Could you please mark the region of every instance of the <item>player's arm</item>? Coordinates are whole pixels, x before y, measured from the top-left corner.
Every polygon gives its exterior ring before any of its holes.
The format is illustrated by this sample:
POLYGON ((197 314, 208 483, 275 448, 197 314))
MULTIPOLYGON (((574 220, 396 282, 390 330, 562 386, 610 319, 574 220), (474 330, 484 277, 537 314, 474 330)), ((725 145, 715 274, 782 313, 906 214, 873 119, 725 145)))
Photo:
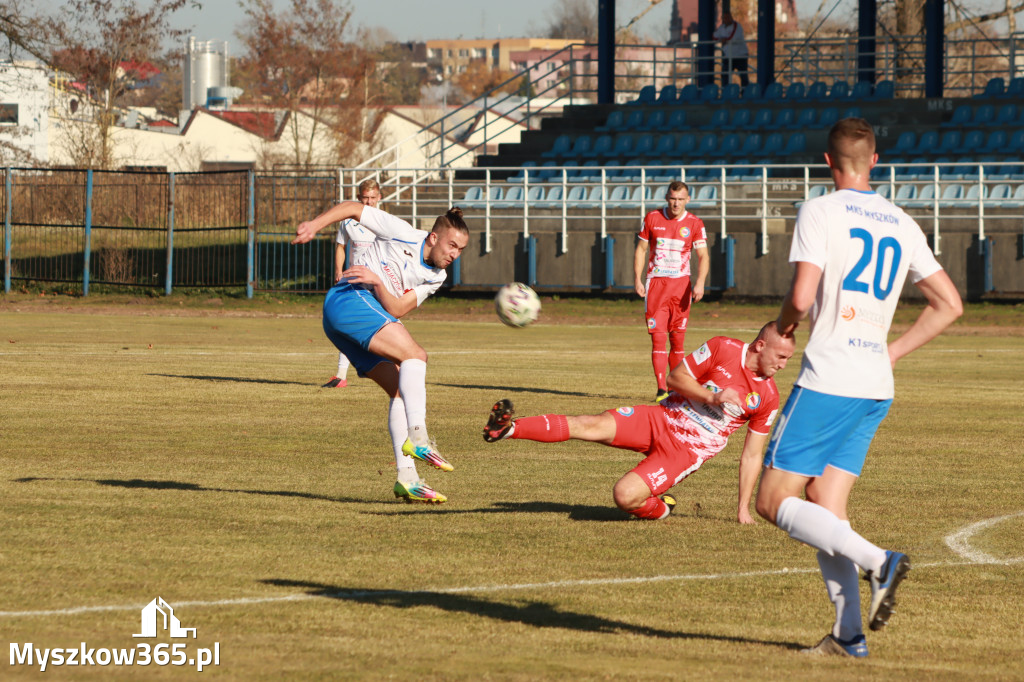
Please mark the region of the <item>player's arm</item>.
POLYGON ((358 202, 346 201, 335 205, 314 219, 299 224, 296 230, 296 236, 291 243, 296 244, 307 243, 313 239, 318 232, 331 224, 347 219, 352 218, 358 221, 362 216, 363 203, 358 202))
POLYGON ((755 486, 763 459, 763 452, 770 435, 753 432, 748 426, 746 436, 740 458, 739 471, 739 487, 737 517, 738 522, 742 524, 751 524, 755 522, 750 512, 750 506, 755 486))
POLYGON ((780 333, 784 335, 792 334, 801 320, 807 315, 815 300, 818 287, 822 274, 822 269, 816 265, 805 261, 797 261, 791 286, 783 302, 777 322, 777 327, 780 333))
POLYGON ((335 271, 334 282, 337 283, 342 277, 342 273, 345 269, 346 251, 346 245, 341 243, 336 242, 335 257, 335 271))
POLYGON ((692 292, 692 298, 694 302, 699 301, 703 298, 705 291, 705 284, 710 268, 710 261, 708 249, 706 245, 695 249, 698 262, 698 271, 696 279, 693 280, 692 292))
POLYGON ((955 285, 944 270, 940 270, 918 281, 916 285, 925 296, 928 303, 912 326, 895 340, 887 345, 891 363, 894 367, 898 360, 933 339, 954 321, 962 315, 963 311, 962 301, 955 285))
POLYGON ((387 312, 399 319, 418 306, 417 294, 415 290, 409 290, 398 298, 389 292, 378 275, 365 266, 357 265, 343 271, 342 276, 352 283, 370 285, 373 294, 387 312))
POLYGON ((691 373, 686 361, 682 361, 669 374, 666 380, 668 389, 692 401, 717 406, 727 403, 737 406, 741 405, 741 400, 736 390, 730 387, 718 392, 714 392, 704 387, 691 373))
POLYGON ((637 244, 634 256, 635 291, 640 297, 644 297, 646 293, 645 281, 648 259, 649 245, 646 240, 640 239, 637 244))

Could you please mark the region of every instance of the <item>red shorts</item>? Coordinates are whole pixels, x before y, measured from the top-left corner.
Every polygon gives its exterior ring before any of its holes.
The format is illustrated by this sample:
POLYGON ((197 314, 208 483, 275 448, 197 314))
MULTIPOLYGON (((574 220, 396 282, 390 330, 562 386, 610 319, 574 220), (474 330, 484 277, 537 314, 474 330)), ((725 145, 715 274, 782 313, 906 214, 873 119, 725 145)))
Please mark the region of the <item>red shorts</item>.
POLYGON ((685 331, 692 299, 692 290, 690 277, 671 278, 663 277, 653 277, 648 280, 647 291, 645 298, 645 316, 649 333, 662 332, 685 331))
POLYGON ((616 434, 611 446, 643 453, 647 456, 632 471, 640 476, 650 488, 653 495, 658 495, 666 491, 697 469, 702 464, 700 460, 687 444, 680 441, 672 434, 664 417, 664 410, 659 405, 642 405, 631 407, 624 407, 608 411, 616 420, 616 434))

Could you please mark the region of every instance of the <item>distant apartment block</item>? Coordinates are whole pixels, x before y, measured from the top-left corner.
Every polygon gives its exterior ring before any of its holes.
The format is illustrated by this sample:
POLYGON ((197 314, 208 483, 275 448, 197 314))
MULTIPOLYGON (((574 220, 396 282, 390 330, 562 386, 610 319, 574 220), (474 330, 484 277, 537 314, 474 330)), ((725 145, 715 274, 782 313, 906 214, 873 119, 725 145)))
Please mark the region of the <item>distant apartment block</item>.
POLYGON ((431 68, 445 77, 450 77, 464 72, 471 63, 481 61, 490 69, 513 70, 511 53, 534 50, 547 50, 555 52, 573 44, 581 44, 583 40, 548 39, 538 38, 503 38, 497 39, 462 40, 426 40, 426 59, 431 68))

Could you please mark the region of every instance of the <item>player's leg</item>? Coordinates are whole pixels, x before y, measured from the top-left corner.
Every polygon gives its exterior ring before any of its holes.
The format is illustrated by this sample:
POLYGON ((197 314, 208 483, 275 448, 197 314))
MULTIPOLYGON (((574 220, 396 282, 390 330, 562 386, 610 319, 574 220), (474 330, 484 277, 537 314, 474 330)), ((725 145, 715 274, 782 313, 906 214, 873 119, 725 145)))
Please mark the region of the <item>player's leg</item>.
POLYGON ((394 363, 386 361, 380 363, 365 375, 376 382, 391 397, 388 414, 388 428, 396 463, 397 479, 394 488, 395 496, 410 502, 417 501, 439 503, 445 502, 447 498, 421 480, 416 469, 415 459, 402 451, 408 435, 408 426, 404 402, 398 390, 398 369, 394 363))
POLYGON ((406 453, 445 471, 452 471, 452 465, 443 458, 429 439, 425 422, 426 412, 426 398, 425 379, 427 364, 427 353, 412 337, 404 325, 397 322, 383 325, 370 340, 368 347, 371 352, 389 359, 398 365, 398 383, 400 392, 405 404, 407 419, 409 426, 408 442, 404 447, 406 453))
POLYGON ((332 388, 347 387, 346 375, 350 364, 348 359, 344 353, 339 352, 338 366, 335 374, 322 386, 332 388))
POLYGON ((668 340, 670 302, 668 298, 667 279, 659 277, 649 279, 647 293, 645 299, 645 319, 651 342, 651 360, 657 384, 656 403, 668 397, 667 378, 669 363, 668 354, 666 348, 668 340))
POLYGON ((639 518, 648 519, 662 519, 667 517, 675 505, 675 499, 668 494, 669 489, 698 467, 699 463, 686 446, 680 443, 667 432, 662 408, 655 406, 639 406, 631 408, 622 408, 604 413, 611 416, 615 423, 615 437, 607 443, 616 448, 632 450, 646 455, 644 460, 618 480, 613 488, 613 499, 619 508, 639 518))
POLYGON ((677 295, 672 297, 670 311, 668 339, 670 348, 668 359, 669 372, 675 368, 685 357, 684 345, 689 314, 691 306, 692 290, 691 280, 687 277, 676 280, 677 295))

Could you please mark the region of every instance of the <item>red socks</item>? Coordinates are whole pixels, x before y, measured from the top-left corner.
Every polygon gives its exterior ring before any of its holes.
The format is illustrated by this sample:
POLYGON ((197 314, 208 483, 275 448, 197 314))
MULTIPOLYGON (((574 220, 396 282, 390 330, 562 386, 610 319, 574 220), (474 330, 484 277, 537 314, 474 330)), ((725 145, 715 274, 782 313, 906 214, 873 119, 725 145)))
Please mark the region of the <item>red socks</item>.
POLYGON ((526 439, 541 442, 561 442, 569 440, 569 431, 567 419, 565 415, 550 414, 537 416, 517 418, 515 422, 515 427, 510 437, 517 439, 526 439))
POLYGON ((664 501, 657 497, 651 496, 637 509, 630 510, 627 512, 641 519, 662 519, 669 515, 669 507, 664 501))
POLYGON ((665 350, 667 339, 667 334, 663 333, 651 333, 652 349, 652 363, 658 387, 661 392, 667 390, 667 385, 666 381, 669 365, 668 355, 665 350))

